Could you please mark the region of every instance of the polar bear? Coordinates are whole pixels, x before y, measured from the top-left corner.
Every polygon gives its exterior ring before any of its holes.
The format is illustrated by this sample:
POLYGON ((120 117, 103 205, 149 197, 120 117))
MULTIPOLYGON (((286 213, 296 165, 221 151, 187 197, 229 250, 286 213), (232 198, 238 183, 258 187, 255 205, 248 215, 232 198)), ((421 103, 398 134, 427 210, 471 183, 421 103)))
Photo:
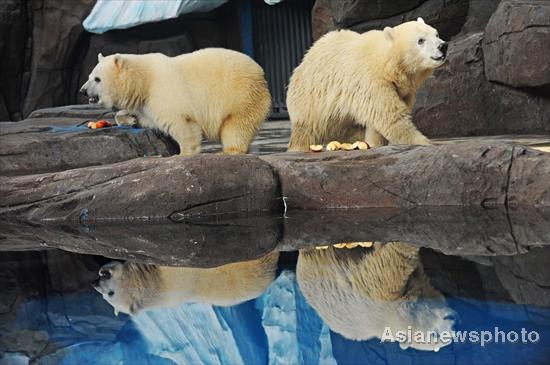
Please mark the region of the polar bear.
POLYGON ((89 103, 98 103, 106 107, 125 110, 129 114, 135 114, 141 126, 155 128, 168 134, 180 145, 180 154, 187 155, 199 153, 203 136, 212 141, 221 141, 224 153, 231 154, 247 153, 251 142, 270 110, 271 98, 262 68, 249 57, 236 51, 218 48, 208 48, 175 57, 169 57, 159 53, 141 55, 119 54, 107 56, 98 55, 98 63, 81 89, 81 93, 89 97, 89 103))
POLYGON ((385 244, 375 243, 373 248, 338 249, 331 247, 322 250, 308 249, 300 251, 297 264, 297 281, 300 289, 307 301, 318 313, 331 330, 351 340, 368 340, 374 338, 392 341, 398 341, 403 349, 410 347, 421 350, 437 351, 450 343, 449 339, 439 337, 445 331, 450 333, 457 318, 456 313, 448 307, 442 294, 431 286, 424 272, 420 261, 418 248, 405 243, 394 242, 385 244), (416 330, 426 334, 425 341, 414 337, 416 330), (409 332, 413 335, 411 341, 404 337, 409 332), (430 341, 426 340, 428 335, 435 336, 430 341))
POLYGON ((143 309, 165 307, 174 307, 184 303, 204 303, 221 306, 231 306, 260 296, 275 279, 279 254, 273 252, 265 256, 255 260, 233 263, 213 268, 195 268, 160 266, 129 262, 111 262, 101 267, 98 277, 93 286, 114 309, 116 316, 119 312, 136 315, 143 309))
POLYGON ((379 146, 387 143, 428 145, 429 141, 413 124, 411 116, 417 90, 436 68, 444 64, 447 53, 447 43, 440 39, 437 31, 418 17, 418 20, 404 23, 393 28, 387 27, 382 31, 374 30, 361 34, 347 30, 329 32, 315 43, 307 53, 302 62, 293 72, 288 88, 287 105, 292 127, 289 151, 305 151, 313 144, 327 143, 331 140, 351 141, 364 139, 372 146, 379 146))

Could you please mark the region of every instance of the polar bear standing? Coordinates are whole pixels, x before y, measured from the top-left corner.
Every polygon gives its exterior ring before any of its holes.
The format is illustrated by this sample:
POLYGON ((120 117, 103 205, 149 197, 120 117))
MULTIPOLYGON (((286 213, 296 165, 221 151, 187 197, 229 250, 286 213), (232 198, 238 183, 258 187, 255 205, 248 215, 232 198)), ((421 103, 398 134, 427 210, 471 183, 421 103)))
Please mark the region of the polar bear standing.
MULTIPOLYGON (((400 340, 394 334, 400 331, 432 331, 438 336, 444 331, 451 331, 457 316, 447 305, 443 295, 431 286, 420 262, 418 248, 405 243, 394 242, 386 244, 375 243, 374 249, 355 248, 351 249, 337 249, 330 247, 324 250, 310 249, 300 251, 297 266, 297 281, 301 290, 307 301, 317 312, 330 329, 351 340, 368 340, 374 338, 380 338, 386 340, 400 340)), ((412 347, 421 350, 436 350, 450 343, 438 338, 438 343, 425 341, 399 342, 402 348, 412 347)))
POLYGON ((143 309, 165 307, 173 307, 185 303, 204 303, 222 306, 231 306, 260 296, 275 279, 279 254, 274 252, 255 260, 233 263, 213 268, 194 268, 151 265, 131 262, 112 262, 105 265, 100 269, 98 278, 93 286, 114 309, 116 315, 120 312, 136 315, 143 309))
POLYGON ((360 34, 349 30, 333 31, 320 38, 310 49, 292 75, 288 88, 287 105, 292 125, 289 151, 305 151, 312 144, 326 143, 332 140, 350 141, 364 138, 372 146, 384 145, 388 141, 393 144, 411 144, 426 145, 430 142, 412 123, 411 115, 417 90, 436 68, 444 63, 447 52, 447 43, 440 39, 436 30, 419 20, 407 22, 393 28, 387 27, 382 31, 375 30, 360 34))
POLYGON ((91 73, 88 80, 81 88, 81 92, 89 97, 90 103, 99 103, 107 108, 123 109, 137 116, 142 126, 156 128, 170 135, 179 145, 181 155, 190 155, 200 152, 203 135, 211 141, 221 141, 224 153, 231 154, 247 153, 254 137, 269 112, 271 99, 262 68, 249 57, 236 51, 218 48, 209 48, 174 57, 169 57, 159 53, 140 55, 118 54, 105 57, 100 54, 98 58, 98 64, 91 73))

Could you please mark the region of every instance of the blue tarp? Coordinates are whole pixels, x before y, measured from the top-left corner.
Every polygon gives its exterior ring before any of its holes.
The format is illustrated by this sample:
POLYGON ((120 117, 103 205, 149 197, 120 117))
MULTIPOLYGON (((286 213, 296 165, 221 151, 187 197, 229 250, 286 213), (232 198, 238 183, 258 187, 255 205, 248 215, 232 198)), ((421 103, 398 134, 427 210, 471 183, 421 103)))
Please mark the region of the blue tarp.
POLYGON ((194 12, 207 12, 216 8, 228 1, 226 0, 135 0, 130 1, 126 0, 98 0, 88 17, 84 20, 83 25, 87 31, 100 34, 113 29, 124 29, 136 26, 141 24, 175 18, 181 15, 194 12))

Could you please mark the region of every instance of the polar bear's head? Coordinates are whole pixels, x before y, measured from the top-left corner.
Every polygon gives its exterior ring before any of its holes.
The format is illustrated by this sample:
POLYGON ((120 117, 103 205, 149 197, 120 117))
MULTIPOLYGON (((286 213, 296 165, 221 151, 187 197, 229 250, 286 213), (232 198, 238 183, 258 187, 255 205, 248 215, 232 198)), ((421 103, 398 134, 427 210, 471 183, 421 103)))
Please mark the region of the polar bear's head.
POLYGON ((157 281, 158 275, 156 266, 143 264, 132 263, 110 262, 100 268, 98 277, 93 284, 94 287, 113 308, 116 315, 120 312, 135 315, 144 307, 147 301, 156 296, 157 281))
POLYGON ((300 250, 297 266, 297 281, 301 291, 307 301, 317 312, 331 330, 351 340, 366 340, 378 338, 384 341, 397 341, 404 350, 409 347, 420 350, 437 351, 451 342, 442 337, 443 332, 451 333, 458 316, 448 305, 443 295, 432 286, 424 272, 417 248, 405 243, 395 242, 384 244, 375 244, 373 249, 362 253, 362 249, 338 250, 331 248, 324 250, 300 250), (409 336, 408 332, 426 334, 424 338, 409 336))
POLYGON ((89 103, 101 105, 106 108, 129 109, 134 109, 144 100, 145 94, 144 75, 140 74, 132 64, 137 56, 133 55, 118 54, 110 55, 105 57, 100 53, 98 56, 98 63, 89 76, 88 80, 83 85, 79 91, 88 98, 89 103))
POLYGON ((389 308, 393 308, 394 318, 391 325, 384 328, 385 331, 391 328, 392 334, 385 339, 383 331, 381 338, 384 342, 386 340, 397 341, 402 349, 410 348, 427 351, 438 351, 452 342, 451 338, 446 338, 444 333, 450 335, 459 317, 455 311, 449 307, 443 297, 437 298, 420 298, 415 300, 399 301, 391 303, 385 303, 389 308), (401 332, 400 336, 397 332, 401 332), (404 335, 407 337, 400 337, 404 335))
POLYGON ((440 38, 436 29, 426 24, 422 18, 418 18, 418 20, 404 23, 393 28, 387 27, 384 30, 385 38, 390 41, 394 50, 399 53, 401 66, 406 68, 409 73, 417 73, 434 69, 440 66, 445 62, 447 55, 448 44, 440 38))

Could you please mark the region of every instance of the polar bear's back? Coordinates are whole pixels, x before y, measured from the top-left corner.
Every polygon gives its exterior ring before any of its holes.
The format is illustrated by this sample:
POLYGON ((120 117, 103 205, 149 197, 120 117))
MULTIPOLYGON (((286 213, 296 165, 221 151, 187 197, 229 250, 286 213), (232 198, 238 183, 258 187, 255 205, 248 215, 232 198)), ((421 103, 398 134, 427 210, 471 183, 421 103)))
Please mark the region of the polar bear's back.
POLYGON ((212 140, 219 140, 220 128, 224 120, 230 116, 240 115, 244 128, 255 128, 262 123, 271 106, 271 99, 263 70, 256 62, 246 55, 232 50, 217 48, 207 48, 174 57, 168 57, 161 54, 150 54, 136 57, 143 57, 146 73, 149 80, 149 89, 148 108, 155 115, 164 115, 164 119, 171 120, 183 114, 200 124, 206 137, 212 140))
POLYGON ((382 31, 373 30, 362 34, 348 30, 341 30, 328 33, 318 40, 306 54, 302 62, 294 71, 288 87, 287 104, 292 122, 311 121, 325 125, 330 120, 345 120, 357 99, 365 98, 357 91, 366 85, 373 87, 377 82, 383 78, 383 73, 380 55, 390 47, 382 31))

